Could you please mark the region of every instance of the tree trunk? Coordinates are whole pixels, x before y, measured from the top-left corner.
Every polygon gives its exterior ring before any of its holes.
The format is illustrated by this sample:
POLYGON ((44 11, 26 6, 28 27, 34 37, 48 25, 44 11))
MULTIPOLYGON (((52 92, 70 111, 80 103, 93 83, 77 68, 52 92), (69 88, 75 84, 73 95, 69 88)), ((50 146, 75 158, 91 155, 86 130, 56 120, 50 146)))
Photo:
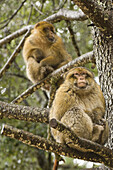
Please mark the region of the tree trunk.
MULTIPOLYGON (((105 98, 106 104, 106 119, 108 119, 108 121, 110 129, 110 133, 107 146, 112 149, 113 149, 113 145, 112 141, 113 135, 113 100, 113 69, 112 71, 113 65, 113 37, 112 37, 109 35, 104 35, 98 28, 94 27, 94 54, 96 58, 96 64, 98 69, 98 73, 101 87, 102 90, 105 98)), ((101 169, 109 169, 105 167, 101 169)))
POLYGON ((113 116, 113 83, 112 85, 113 77, 113 70, 112 72, 113 64, 113 38, 108 38, 103 34, 96 28, 95 27, 94 40, 94 54, 96 58, 96 63, 98 70, 99 77, 101 88, 103 92, 106 102, 106 118, 108 119, 110 130, 110 135, 108 143, 109 147, 113 149, 113 145, 112 141, 113 135, 113 116))
MULTIPOLYGON (((98 28, 94 26, 94 54, 96 58, 96 63, 98 71, 99 78, 101 87, 102 90, 105 98, 106 104, 106 119, 108 119, 109 126, 110 130, 110 133, 107 145, 109 148, 113 149, 113 144, 112 140, 113 136, 113 100, 113 37, 110 35, 106 35, 101 32, 98 28)), ((105 0, 102 0, 103 3, 105 3, 104 10, 111 10, 112 5, 112 1, 110 0, 109 0, 105 2, 105 0), (106 9, 105 7, 106 5, 106 9)), ((105 167, 101 169, 108 169, 110 168, 105 167)), ((111 22, 113 22, 112 20, 111 22)))

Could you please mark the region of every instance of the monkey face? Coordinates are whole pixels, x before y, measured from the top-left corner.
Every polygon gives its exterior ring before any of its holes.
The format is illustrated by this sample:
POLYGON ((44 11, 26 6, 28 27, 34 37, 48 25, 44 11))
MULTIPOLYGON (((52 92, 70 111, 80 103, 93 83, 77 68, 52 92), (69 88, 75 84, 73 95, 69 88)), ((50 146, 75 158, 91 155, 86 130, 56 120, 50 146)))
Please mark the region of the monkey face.
POLYGON ((52 24, 49 23, 45 21, 42 21, 38 23, 35 25, 36 32, 37 30, 39 32, 41 36, 46 37, 46 40, 51 43, 55 43, 56 41, 56 36, 55 29, 52 24))
POLYGON ((88 70, 84 68, 80 67, 76 68, 75 68, 71 70, 70 70, 66 77, 66 83, 67 81, 76 92, 77 93, 81 94, 85 93, 89 93, 92 89, 93 91, 93 89, 95 82, 94 78, 93 73, 92 73, 88 70))

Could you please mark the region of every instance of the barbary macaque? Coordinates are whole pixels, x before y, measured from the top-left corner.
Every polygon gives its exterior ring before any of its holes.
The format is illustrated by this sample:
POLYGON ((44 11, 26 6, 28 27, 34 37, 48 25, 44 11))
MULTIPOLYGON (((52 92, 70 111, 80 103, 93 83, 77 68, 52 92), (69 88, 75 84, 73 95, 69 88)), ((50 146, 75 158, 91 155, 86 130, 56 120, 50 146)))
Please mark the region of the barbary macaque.
POLYGON ((53 25, 50 23, 45 21, 41 21, 36 24, 34 28, 31 32, 31 34, 25 41, 25 43, 23 49, 23 57, 26 64, 26 69, 28 78, 34 83, 36 83, 44 78, 50 73, 56 69, 64 65, 73 59, 71 57, 64 48, 64 45, 61 38, 55 33, 55 29, 53 25))
MULTIPOLYGON (((55 119, 60 121, 67 126, 70 127, 77 136, 99 143, 103 145, 107 141, 108 137, 108 132, 109 130, 107 121, 104 119, 105 111, 105 103, 103 95, 99 85, 95 82, 93 73, 88 70, 88 69, 81 67, 77 67, 70 70, 65 77, 64 83, 60 86, 56 93, 50 112, 49 119, 55 118, 55 119)), ((51 127, 52 134, 55 139, 57 142, 69 144, 69 146, 73 147, 74 146, 68 143, 70 143, 68 138, 62 133, 52 128, 51 127)))

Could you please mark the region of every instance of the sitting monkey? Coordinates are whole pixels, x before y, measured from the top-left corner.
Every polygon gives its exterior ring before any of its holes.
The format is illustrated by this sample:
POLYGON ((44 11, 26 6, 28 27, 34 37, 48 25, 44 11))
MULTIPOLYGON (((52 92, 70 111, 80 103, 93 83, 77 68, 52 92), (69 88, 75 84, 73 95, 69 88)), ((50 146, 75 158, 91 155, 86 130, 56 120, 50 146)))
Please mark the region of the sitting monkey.
MULTIPOLYGON (((99 143, 103 145, 107 141, 108 137, 108 134, 109 130, 107 121, 104 119, 105 111, 105 103, 103 95, 99 85, 95 82, 93 73, 91 73, 88 69, 82 67, 78 67, 71 69, 67 74, 64 81, 64 82, 59 88, 56 93, 50 112, 49 119, 55 118, 55 119, 60 121, 67 126, 70 127, 77 136, 99 143)), ((73 145, 69 144, 70 139, 69 139, 62 133, 52 128, 51 127, 52 134, 56 141, 61 143, 65 143, 73 147, 73 145)))
POLYGON ((55 29, 53 25, 50 23, 45 21, 41 21, 36 24, 34 28, 31 32, 31 34, 25 41, 23 49, 23 57, 26 64, 26 70, 28 78, 34 83, 36 83, 43 79, 50 73, 56 69, 66 64, 70 61, 72 60, 72 58, 67 52, 64 47, 64 45, 61 38, 55 33, 55 29))

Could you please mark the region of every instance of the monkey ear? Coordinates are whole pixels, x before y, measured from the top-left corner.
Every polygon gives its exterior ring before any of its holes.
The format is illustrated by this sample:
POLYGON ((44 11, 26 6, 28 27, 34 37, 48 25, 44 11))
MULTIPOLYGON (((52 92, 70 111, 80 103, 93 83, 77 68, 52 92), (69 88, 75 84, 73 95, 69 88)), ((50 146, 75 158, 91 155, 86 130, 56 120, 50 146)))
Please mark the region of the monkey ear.
POLYGON ((39 25, 40 27, 40 23, 37 23, 35 26, 36 29, 39 25))

